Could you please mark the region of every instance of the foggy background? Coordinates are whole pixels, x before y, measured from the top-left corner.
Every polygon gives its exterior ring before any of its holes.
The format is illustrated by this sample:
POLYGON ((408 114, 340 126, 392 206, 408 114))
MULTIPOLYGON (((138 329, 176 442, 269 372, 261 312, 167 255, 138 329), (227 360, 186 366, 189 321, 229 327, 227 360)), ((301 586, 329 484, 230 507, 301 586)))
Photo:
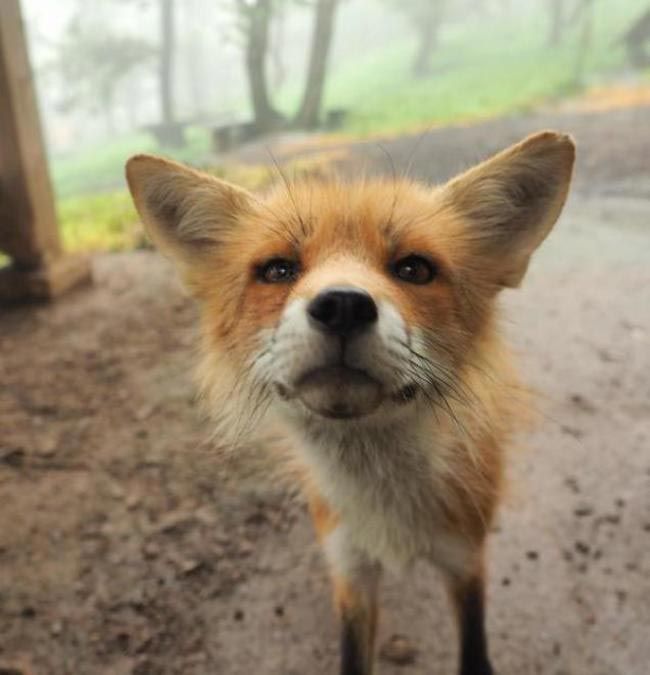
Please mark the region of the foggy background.
POLYGON ((314 127, 326 120, 328 111, 342 110, 339 131, 368 135, 518 112, 612 81, 648 79, 648 58, 642 38, 636 50, 625 42, 624 35, 649 8, 640 0, 406 0, 327 0, 334 21, 323 58, 325 70, 316 118, 299 120, 319 3, 306 0, 61 0, 25 0, 24 7, 42 114, 59 197, 120 185, 116 162, 135 150, 164 150, 166 144, 184 159, 201 161, 213 154, 212 129, 230 122, 255 122, 260 133, 274 127, 314 127), (271 111, 265 116, 253 110, 247 54, 256 48, 263 52, 260 58, 271 111), (261 17, 268 44, 260 45, 257 16, 261 17), (283 116, 280 124, 272 124, 275 112, 283 116))

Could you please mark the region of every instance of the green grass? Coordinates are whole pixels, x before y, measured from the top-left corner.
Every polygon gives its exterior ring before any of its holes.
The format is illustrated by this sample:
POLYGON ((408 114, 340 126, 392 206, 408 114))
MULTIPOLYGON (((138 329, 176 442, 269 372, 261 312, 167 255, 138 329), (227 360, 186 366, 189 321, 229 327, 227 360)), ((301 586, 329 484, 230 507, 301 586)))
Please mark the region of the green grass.
MULTIPOLYGON (((97 193, 67 196, 59 199, 57 205, 63 243, 68 250, 105 250, 112 251, 133 249, 142 246, 146 240, 129 193, 125 188, 97 193)), ((256 189, 268 180, 268 168, 259 166, 241 166, 225 170, 221 167, 215 167, 212 172, 219 177, 227 179, 251 189, 256 189)))
POLYGON ((67 249, 80 250, 118 250, 134 248, 142 242, 141 230, 138 217, 133 206, 128 192, 123 189, 104 193, 67 197, 59 200, 58 209, 62 237, 64 245, 67 249))
MULTIPOLYGON (((427 79, 414 79, 409 71, 415 42, 409 38, 380 50, 362 55, 333 70, 328 81, 325 108, 344 107, 350 111, 344 132, 357 136, 406 132, 414 129, 522 112, 605 79, 624 64, 625 56, 615 39, 638 13, 638 0, 600 0, 596 5, 593 42, 585 62, 581 81, 576 81, 578 30, 572 30, 561 47, 552 50, 546 46, 547 20, 546 13, 518 22, 475 22, 449 26, 443 33, 433 60, 433 73, 427 79)), ((135 134, 93 147, 86 147, 68 156, 53 159, 52 167, 65 246, 71 249, 129 249, 141 241, 136 216, 125 190, 118 187, 123 184, 123 165, 129 155, 139 152, 158 152, 188 161, 202 160, 209 155, 209 139, 206 130, 189 128, 187 146, 180 151, 160 150, 152 136, 144 133, 135 134)), ((295 109, 300 93, 296 85, 285 89, 277 97, 278 106, 287 112, 295 109)))
POLYGON ((139 152, 160 153, 181 160, 197 160, 207 156, 209 149, 209 140, 207 131, 197 128, 188 128, 186 135, 188 142, 183 149, 161 149, 150 134, 142 133, 120 138, 112 142, 86 148, 66 157, 56 158, 51 162, 53 180, 57 196, 57 207, 64 246, 69 250, 120 250, 132 248, 141 244, 143 240, 138 218, 126 188, 117 187, 124 184, 124 164, 128 157, 139 152))
MULTIPOLYGON (((57 209, 60 227, 60 233, 65 249, 69 251, 110 251, 127 250, 139 247, 144 243, 143 232, 129 194, 125 188, 106 192, 65 197, 57 200, 57 209)), ((0 252, 0 268, 10 263, 9 257, 0 252)))
POLYGON ((444 32, 433 60, 433 73, 425 80, 410 77, 410 65, 414 48, 414 42, 407 40, 379 53, 372 53, 333 75, 327 88, 326 107, 343 107, 351 110, 346 131, 361 135, 401 132, 428 125, 445 124, 525 111, 541 103, 564 96, 620 67, 624 62, 623 49, 615 43, 615 38, 638 12, 638 3, 633 0, 609 1, 596 4, 593 43, 585 61, 582 82, 576 79, 579 29, 572 29, 563 45, 552 50, 546 46, 547 19, 545 13, 520 22, 469 25, 444 32))
POLYGON ((54 157, 51 161, 52 176, 58 198, 64 198, 86 192, 95 192, 112 188, 122 182, 124 165, 129 156, 138 153, 160 153, 181 160, 194 160, 206 156, 209 151, 209 135, 207 130, 190 126, 186 131, 187 145, 180 149, 160 148, 152 135, 144 132, 133 134, 93 146, 85 147, 66 156, 54 157))

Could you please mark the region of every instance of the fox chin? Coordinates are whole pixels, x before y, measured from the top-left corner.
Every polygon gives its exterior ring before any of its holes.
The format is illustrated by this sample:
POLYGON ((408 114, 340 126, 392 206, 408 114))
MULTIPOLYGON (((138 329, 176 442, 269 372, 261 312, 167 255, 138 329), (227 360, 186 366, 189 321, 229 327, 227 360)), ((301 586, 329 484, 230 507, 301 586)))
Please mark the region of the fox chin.
POLYGON ((501 289, 520 286, 532 255, 556 223, 568 194, 574 162, 575 146, 567 135, 546 131, 530 136, 438 187, 405 180, 369 179, 352 182, 306 178, 274 187, 259 195, 174 162, 147 155, 134 156, 127 164, 127 180, 137 209, 151 239, 172 260, 201 308, 203 358, 199 368, 200 386, 224 442, 234 447, 244 434, 263 437, 271 427, 281 430, 288 449, 282 460, 293 464, 307 502, 332 575, 335 604, 341 616, 341 675, 368 675, 372 672, 380 574, 383 567, 399 569, 420 558, 438 567, 447 585, 458 625, 461 675, 491 675, 485 627, 485 541, 499 501, 507 449, 524 407, 519 383, 499 328, 497 301, 501 289))

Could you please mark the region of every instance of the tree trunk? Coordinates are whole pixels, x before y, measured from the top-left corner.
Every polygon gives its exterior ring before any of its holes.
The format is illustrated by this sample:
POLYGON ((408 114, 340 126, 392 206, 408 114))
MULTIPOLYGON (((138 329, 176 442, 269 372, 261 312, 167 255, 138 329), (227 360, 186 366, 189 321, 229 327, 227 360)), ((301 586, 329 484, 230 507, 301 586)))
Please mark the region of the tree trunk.
POLYGON ((271 80, 275 89, 279 89, 285 83, 287 75, 287 70, 284 61, 284 55, 283 51, 285 28, 285 17, 283 13, 278 13, 274 22, 274 28, 270 51, 271 53, 272 75, 271 80))
POLYGON ((173 100, 172 89, 173 65, 174 37, 174 0, 160 0, 161 34, 160 81, 161 111, 161 123, 168 126, 174 122, 173 100))
POLYGON ((318 0, 316 10, 310 57, 304 94, 301 105, 294 121, 295 125, 302 128, 313 128, 318 126, 329 53, 333 33, 334 21, 338 0, 318 0))
POLYGON ((105 126, 105 130, 108 138, 114 138, 117 132, 115 121, 114 108, 114 104, 112 94, 103 93, 101 96, 101 102, 105 126))
POLYGON ((269 45, 269 31, 272 12, 272 0, 257 0, 254 6, 246 8, 249 23, 247 34, 246 57, 246 65, 250 92, 254 116, 254 122, 257 132, 269 131, 281 125, 283 118, 273 107, 269 97, 266 74, 266 61, 269 45))
POLYGON ((108 138, 114 138, 117 132, 115 121, 114 81, 105 78, 100 84, 97 92, 100 106, 99 108, 102 112, 105 129, 108 138))
POLYGON ((549 0, 550 20, 548 37, 547 42, 548 46, 557 46, 561 43, 563 35, 564 23, 563 8, 564 0, 549 0))
POLYGON ((200 5, 196 0, 190 1, 186 0, 182 5, 181 24, 181 33, 186 35, 182 49, 183 57, 183 66, 184 76, 188 82, 189 97, 192 103, 192 118, 199 119, 205 114, 205 95, 206 91, 204 73, 204 47, 202 38, 201 25, 203 18, 200 5))
POLYGON ((650 8, 637 19, 633 23, 630 29, 623 35, 622 40, 625 45, 630 65, 636 68, 645 68, 650 66, 650 55, 648 52, 647 46, 650 41, 650 8))
POLYGON ((427 77, 431 72, 431 63, 432 55, 437 45, 439 30, 442 22, 443 12, 443 2, 440 0, 430 0, 429 4, 423 12, 417 12, 415 18, 415 26, 418 36, 418 48, 413 62, 412 69, 413 75, 418 78, 427 77))
POLYGON ((140 123, 139 118, 140 103, 139 90, 139 81, 134 77, 132 76, 127 79, 126 96, 125 101, 129 130, 133 130, 137 129, 140 123))
POLYGON ((157 134, 159 141, 164 145, 172 147, 182 147, 185 143, 182 127, 176 123, 174 109, 173 89, 175 40, 174 35, 174 0, 160 0, 161 34, 160 79, 161 113, 161 122, 158 127, 157 134))
POLYGON ((584 72, 588 53, 591 47, 593 32, 593 0, 582 0, 580 11, 578 15, 582 17, 582 28, 578 45, 578 50, 574 74, 574 80, 576 85, 582 85, 584 78, 584 72))

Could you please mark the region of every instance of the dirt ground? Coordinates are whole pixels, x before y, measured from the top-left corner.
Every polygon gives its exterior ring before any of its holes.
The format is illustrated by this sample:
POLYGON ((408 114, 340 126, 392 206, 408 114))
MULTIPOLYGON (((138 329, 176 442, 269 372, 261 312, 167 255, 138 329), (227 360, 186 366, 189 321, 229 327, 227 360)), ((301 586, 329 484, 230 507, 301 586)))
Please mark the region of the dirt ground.
MULTIPOLYGON (((53 306, 14 309, 0 314, 0 674, 324 675, 337 672, 337 631, 324 565, 311 533, 304 506, 282 486, 243 465, 224 468, 213 458, 208 427, 197 412, 190 379, 195 308, 182 292, 168 264, 150 251, 96 257, 94 288, 74 292, 53 306)), ((530 383, 540 391, 540 423, 515 457, 513 486, 490 545, 489 630, 494 661, 500 675, 646 675, 650 657, 650 107, 595 113, 555 112, 408 137, 351 146, 345 170, 355 173, 363 166, 385 172, 409 170, 412 175, 435 181, 536 128, 556 127, 576 134, 580 155, 575 190, 562 220, 536 259, 522 290, 505 294, 508 326, 530 383)), ((381 659, 379 675, 454 673, 456 654, 454 627, 438 578, 433 570, 418 565, 406 579, 385 579, 379 642, 405 634, 418 651, 414 664, 401 667, 381 659)))

